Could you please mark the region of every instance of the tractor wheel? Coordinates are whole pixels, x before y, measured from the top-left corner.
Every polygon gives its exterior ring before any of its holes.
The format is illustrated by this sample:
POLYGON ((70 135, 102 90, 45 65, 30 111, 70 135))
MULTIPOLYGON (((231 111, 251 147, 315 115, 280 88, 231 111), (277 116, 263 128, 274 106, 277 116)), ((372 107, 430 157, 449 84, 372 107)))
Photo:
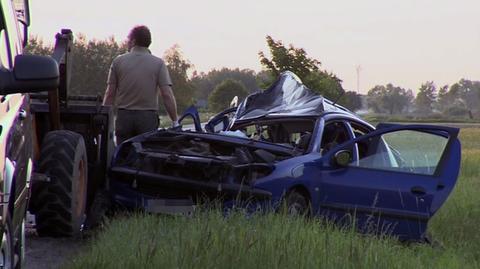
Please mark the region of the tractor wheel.
POLYGON ((287 212, 289 216, 309 216, 310 212, 310 205, 309 201, 305 196, 298 192, 294 190, 288 193, 286 197, 286 200, 287 212))
POLYGON ((37 233, 41 236, 66 237, 77 236, 80 234, 85 217, 88 173, 87 168, 87 158, 85 144, 82 135, 70 131, 63 130, 48 132, 43 141, 41 151, 41 156, 39 162, 39 172, 45 174, 50 178, 50 183, 39 182, 39 186, 34 186, 32 193, 32 202, 34 202, 36 226, 37 233))

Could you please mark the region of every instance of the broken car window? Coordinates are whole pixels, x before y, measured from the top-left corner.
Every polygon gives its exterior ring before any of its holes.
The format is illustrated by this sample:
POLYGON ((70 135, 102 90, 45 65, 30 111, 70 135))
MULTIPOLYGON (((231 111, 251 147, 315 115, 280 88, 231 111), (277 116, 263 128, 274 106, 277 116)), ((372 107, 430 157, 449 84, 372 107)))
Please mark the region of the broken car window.
POLYGON ((405 130, 388 133, 359 142, 359 161, 351 164, 353 166, 385 170, 390 170, 414 173, 419 174, 433 175, 440 161, 442 155, 447 143, 448 138, 435 134, 417 131, 405 130))
POLYGON ((355 138, 366 134, 370 132, 372 130, 370 130, 364 126, 360 125, 359 124, 354 122, 350 122, 350 125, 355 136, 355 138))
MULTIPOLYGON (((356 138, 365 135, 371 131, 371 130, 366 127, 359 124, 355 122, 350 122, 350 125, 355 137, 356 138)), ((361 158, 365 157, 366 153, 367 147, 364 143, 358 143, 356 144, 358 149, 359 158, 361 158)))
POLYGON ((331 122, 326 124, 324 128, 321 145, 321 154, 323 155, 327 153, 331 149, 338 145, 339 145, 349 140, 348 132, 344 123, 342 122, 331 122))
POLYGON ((306 119, 298 119, 294 120, 288 119, 278 119, 266 121, 255 122, 233 128, 236 130, 240 130, 248 137, 255 140, 260 141, 278 144, 294 148, 304 152, 308 147, 311 139, 311 135, 314 127, 314 120, 306 119))

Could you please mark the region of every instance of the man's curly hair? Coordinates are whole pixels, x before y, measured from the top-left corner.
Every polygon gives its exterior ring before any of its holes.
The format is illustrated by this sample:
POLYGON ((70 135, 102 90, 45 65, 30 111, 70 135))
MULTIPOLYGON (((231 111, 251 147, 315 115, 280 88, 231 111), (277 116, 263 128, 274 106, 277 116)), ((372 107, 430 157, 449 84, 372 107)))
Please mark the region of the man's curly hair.
POLYGON ((136 26, 132 28, 128 36, 129 40, 135 40, 135 45, 145 47, 149 47, 151 43, 151 34, 149 28, 143 25, 139 25, 141 26, 136 26))

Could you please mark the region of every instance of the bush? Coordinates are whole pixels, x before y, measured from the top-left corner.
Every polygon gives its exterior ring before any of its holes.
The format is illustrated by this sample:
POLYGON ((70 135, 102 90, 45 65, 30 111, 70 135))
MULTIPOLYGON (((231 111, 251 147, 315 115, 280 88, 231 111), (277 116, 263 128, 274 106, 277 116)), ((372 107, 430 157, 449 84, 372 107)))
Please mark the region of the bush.
POLYGON ((464 117, 468 116, 469 110, 463 107, 453 106, 451 107, 450 107, 445 111, 448 117, 449 116, 460 117, 464 117))
POLYGON ((241 100, 247 96, 248 92, 246 88, 242 82, 235 80, 231 79, 227 79, 222 82, 216 86, 208 98, 208 107, 211 112, 219 112, 229 107, 230 103, 235 96, 238 96, 239 100, 241 100))

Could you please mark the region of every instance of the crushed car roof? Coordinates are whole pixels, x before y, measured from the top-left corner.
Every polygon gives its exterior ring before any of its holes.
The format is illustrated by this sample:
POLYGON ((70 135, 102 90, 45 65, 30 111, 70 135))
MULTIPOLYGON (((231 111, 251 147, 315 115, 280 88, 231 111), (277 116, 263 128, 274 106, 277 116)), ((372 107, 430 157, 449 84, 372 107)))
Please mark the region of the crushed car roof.
POLYGON ((264 91, 254 93, 248 96, 239 106, 235 116, 235 120, 246 120, 269 116, 317 116, 327 111, 348 111, 348 110, 335 104, 322 96, 315 93, 304 85, 300 79, 293 72, 287 71, 282 73, 274 84, 264 91))

